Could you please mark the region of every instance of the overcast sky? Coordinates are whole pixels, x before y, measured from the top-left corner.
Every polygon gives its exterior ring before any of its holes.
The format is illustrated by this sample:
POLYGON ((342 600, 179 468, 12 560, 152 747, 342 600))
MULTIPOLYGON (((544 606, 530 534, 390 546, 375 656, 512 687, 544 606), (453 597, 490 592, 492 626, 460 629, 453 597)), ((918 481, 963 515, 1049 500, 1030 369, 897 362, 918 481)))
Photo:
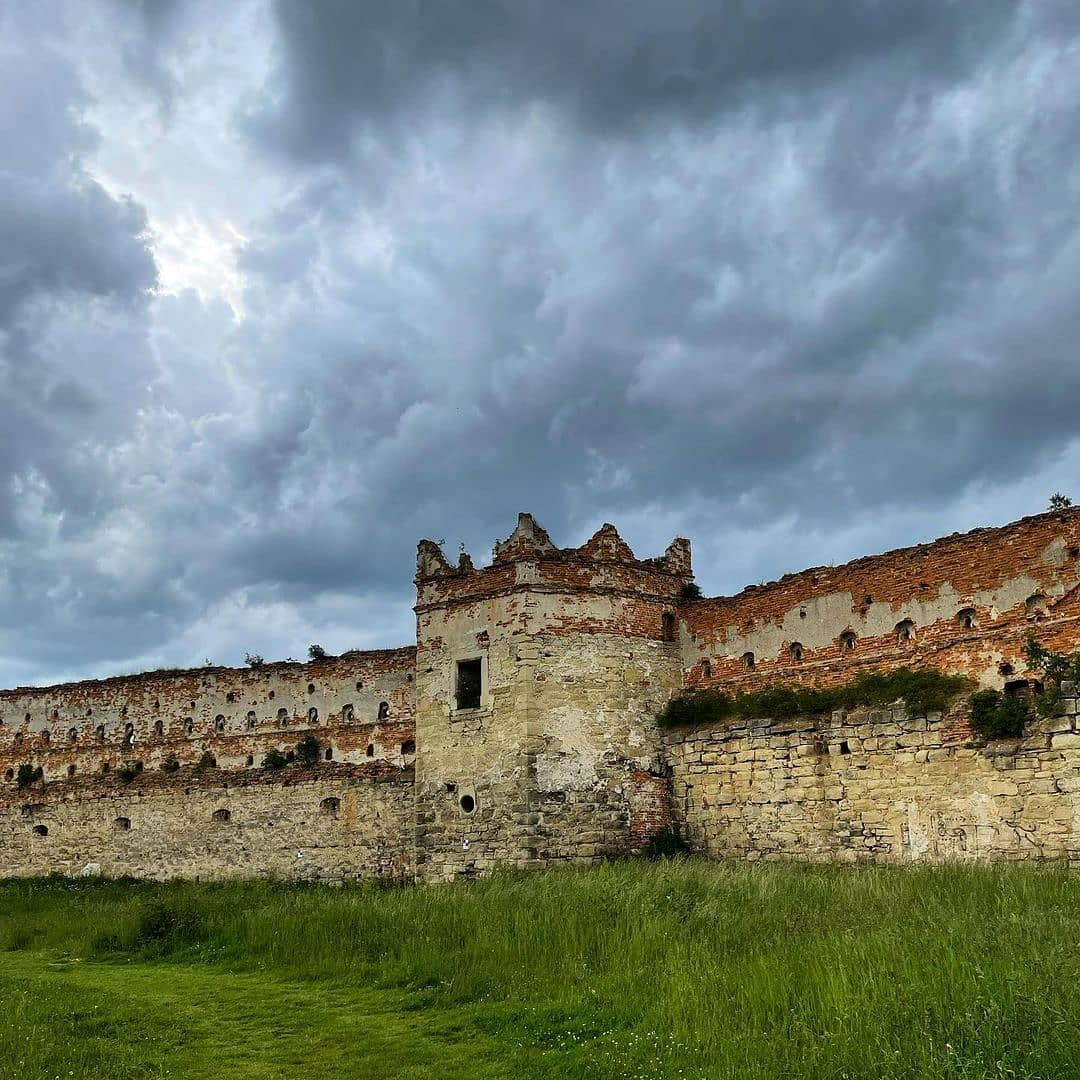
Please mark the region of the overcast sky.
POLYGON ((1054 489, 1080 497, 1080 5, 1074 0, 573 0, 281 0, 48 0, 0 0, 0 686, 211 660, 239 664, 247 650, 275 658, 411 641, 415 541, 426 535, 484 559, 527 509, 565 546, 612 520, 641 557, 659 553, 676 533, 693 538, 698 579, 708 593, 1044 509, 1054 489))

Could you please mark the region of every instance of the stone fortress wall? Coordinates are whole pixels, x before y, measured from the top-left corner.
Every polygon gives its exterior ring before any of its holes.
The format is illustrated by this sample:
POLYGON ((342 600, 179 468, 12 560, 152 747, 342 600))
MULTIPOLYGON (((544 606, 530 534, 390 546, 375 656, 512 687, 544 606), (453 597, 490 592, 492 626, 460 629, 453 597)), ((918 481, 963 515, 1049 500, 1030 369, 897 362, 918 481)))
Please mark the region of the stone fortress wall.
POLYGON ((688 541, 676 540, 659 558, 639 560, 609 524, 578 548, 558 548, 528 514, 484 568, 463 557, 453 566, 430 540, 418 546, 416 646, 238 669, 212 667, 0 692, 0 855, 5 874, 97 872, 146 876, 415 877, 428 881, 481 873, 498 863, 527 866, 589 861, 640 847, 658 830, 674 826, 699 850, 715 856, 900 861, 927 858, 1077 858, 1080 772, 1075 698, 1066 699, 1063 716, 1030 724, 1024 739, 982 745, 972 738, 962 700, 946 716, 910 717, 901 708, 727 725, 716 731, 659 731, 654 716, 684 686, 752 690, 779 681, 824 685, 846 682, 861 670, 931 667, 970 675, 984 685, 1022 690, 1038 677, 1024 668, 1024 640, 1033 631, 1044 645, 1066 651, 1079 648, 1080 511, 1068 509, 832 567, 803 571, 729 597, 697 598, 688 541), (260 768, 267 750, 291 751, 306 733, 319 738, 325 759, 313 767, 260 768), (41 766, 42 781, 18 787, 21 764, 41 766))

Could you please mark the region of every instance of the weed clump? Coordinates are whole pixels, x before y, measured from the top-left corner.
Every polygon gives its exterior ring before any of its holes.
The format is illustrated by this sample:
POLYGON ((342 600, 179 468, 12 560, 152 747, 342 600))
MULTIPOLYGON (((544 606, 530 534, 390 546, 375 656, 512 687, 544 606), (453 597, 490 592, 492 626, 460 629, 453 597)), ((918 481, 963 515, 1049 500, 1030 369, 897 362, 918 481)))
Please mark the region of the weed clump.
POLYGON ((758 717, 783 718, 858 706, 885 706, 903 699, 913 714, 944 710, 954 697, 973 685, 966 677, 946 674, 933 669, 917 671, 903 667, 887 673, 863 673, 844 686, 818 689, 792 684, 777 684, 758 691, 732 696, 718 690, 688 690, 672 698, 656 718, 661 727, 718 725, 731 718, 751 719, 758 717))
POLYGON ((1030 719, 1030 707, 1027 698, 1016 695, 1008 695, 993 689, 986 689, 973 694, 970 701, 972 731, 985 739, 1013 738, 1022 736, 1025 724, 1030 719))

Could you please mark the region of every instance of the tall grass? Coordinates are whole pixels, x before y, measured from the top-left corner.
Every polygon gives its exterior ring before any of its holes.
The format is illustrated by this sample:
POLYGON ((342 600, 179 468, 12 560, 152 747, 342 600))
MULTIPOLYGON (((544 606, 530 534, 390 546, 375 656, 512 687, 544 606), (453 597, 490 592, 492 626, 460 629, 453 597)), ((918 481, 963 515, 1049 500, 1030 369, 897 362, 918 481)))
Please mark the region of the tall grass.
POLYGON ((597 1063, 649 1059, 650 1075, 758 1077, 1050 1077, 1080 1075, 1080 1029, 1073 1021, 1080 965, 1080 879, 1064 871, 1027 867, 843 868, 770 864, 717 864, 678 859, 668 863, 617 862, 596 869, 499 874, 471 883, 410 888, 229 884, 31 881, 0 884, 0 948, 45 950, 90 958, 207 964, 234 970, 270 970, 300 979, 410 990, 423 1008, 497 1003, 510 1008, 476 1013, 513 1027, 518 1038, 589 1041, 597 1063))

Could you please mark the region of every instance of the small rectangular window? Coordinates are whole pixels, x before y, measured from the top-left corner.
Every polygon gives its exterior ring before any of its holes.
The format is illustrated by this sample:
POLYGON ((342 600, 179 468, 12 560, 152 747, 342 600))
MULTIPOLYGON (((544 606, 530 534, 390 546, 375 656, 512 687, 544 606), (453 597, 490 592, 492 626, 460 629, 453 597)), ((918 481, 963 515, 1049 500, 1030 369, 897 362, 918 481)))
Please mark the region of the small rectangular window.
POLYGON ((457 668, 456 695, 456 709, 475 709, 480 707, 481 703, 482 676, 481 671, 481 659, 476 659, 458 661, 457 668))

